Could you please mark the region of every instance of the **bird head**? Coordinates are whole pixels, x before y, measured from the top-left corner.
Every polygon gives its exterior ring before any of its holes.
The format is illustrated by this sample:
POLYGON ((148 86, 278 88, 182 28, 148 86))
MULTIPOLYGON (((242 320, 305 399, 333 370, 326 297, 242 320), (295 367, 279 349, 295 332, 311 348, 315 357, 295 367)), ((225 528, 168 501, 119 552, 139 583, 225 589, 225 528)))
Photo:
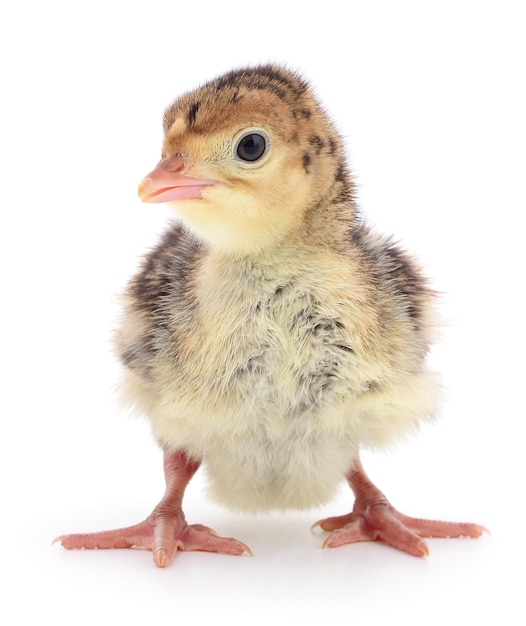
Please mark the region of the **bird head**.
POLYGON ((322 211, 335 201, 349 200, 350 183, 346 170, 340 138, 303 79, 293 73, 270 65, 232 71, 177 99, 165 112, 162 158, 155 169, 139 185, 139 195, 144 202, 170 202, 191 232, 214 247, 227 252, 242 254, 258 252, 278 244, 303 228, 308 215, 322 211))

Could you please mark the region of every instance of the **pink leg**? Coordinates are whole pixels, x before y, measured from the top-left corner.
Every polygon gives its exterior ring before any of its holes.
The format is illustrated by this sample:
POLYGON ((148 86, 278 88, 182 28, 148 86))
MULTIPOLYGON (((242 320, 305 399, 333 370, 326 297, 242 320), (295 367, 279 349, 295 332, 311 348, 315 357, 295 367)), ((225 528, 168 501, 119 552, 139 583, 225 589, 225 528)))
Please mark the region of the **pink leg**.
POLYGON ((93 533, 62 535, 53 542, 60 542, 65 549, 75 549, 143 548, 152 551, 154 563, 159 567, 167 566, 178 550, 197 550, 236 555, 252 552, 245 544, 234 539, 218 537, 214 531, 202 525, 187 525, 182 508, 182 500, 186 486, 199 467, 199 463, 190 459, 182 452, 165 453, 164 466, 166 489, 164 496, 147 519, 136 525, 120 529, 93 533))
POLYGON ((346 477, 355 495, 355 501, 352 513, 322 520, 313 525, 333 533, 324 542, 324 547, 333 547, 361 541, 383 541, 395 548, 415 556, 427 556, 429 552, 426 544, 421 537, 458 537, 462 536, 477 537, 488 531, 482 526, 476 524, 435 521, 408 517, 396 511, 381 492, 369 479, 365 473, 358 458, 354 467, 346 477))

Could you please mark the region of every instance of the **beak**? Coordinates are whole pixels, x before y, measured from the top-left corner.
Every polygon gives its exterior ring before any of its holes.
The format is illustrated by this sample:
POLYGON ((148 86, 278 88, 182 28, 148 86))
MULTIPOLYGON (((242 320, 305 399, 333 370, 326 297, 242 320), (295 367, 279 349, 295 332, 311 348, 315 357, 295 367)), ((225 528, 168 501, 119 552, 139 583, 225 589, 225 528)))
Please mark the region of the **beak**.
POLYGON ((178 200, 191 198, 200 199, 202 190, 207 187, 218 183, 218 181, 207 179, 200 179, 192 177, 182 173, 185 164, 182 156, 176 156, 172 158, 161 160, 155 169, 146 176, 139 185, 138 192, 140 199, 144 202, 157 203, 161 203, 173 200, 178 200))

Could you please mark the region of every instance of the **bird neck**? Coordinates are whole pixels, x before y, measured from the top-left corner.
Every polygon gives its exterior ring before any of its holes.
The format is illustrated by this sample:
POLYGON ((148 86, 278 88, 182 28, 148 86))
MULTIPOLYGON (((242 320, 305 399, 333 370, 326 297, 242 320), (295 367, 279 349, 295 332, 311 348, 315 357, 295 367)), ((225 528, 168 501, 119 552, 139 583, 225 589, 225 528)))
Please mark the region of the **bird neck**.
POLYGON ((274 266, 291 266, 304 259, 330 254, 343 255, 347 254, 352 234, 360 221, 353 201, 348 198, 343 201, 325 200, 319 200, 308 207, 300 224, 288 232, 282 238, 274 238, 263 245, 244 248, 223 248, 210 243, 206 244, 210 255, 223 263, 246 264, 256 267, 267 268, 274 266))

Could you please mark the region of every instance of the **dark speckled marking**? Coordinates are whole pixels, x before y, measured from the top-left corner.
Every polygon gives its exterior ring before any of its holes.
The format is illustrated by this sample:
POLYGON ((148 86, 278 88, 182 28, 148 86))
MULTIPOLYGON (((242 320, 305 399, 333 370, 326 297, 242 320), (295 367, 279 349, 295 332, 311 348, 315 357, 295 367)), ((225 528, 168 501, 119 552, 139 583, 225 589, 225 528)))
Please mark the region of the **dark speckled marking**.
POLYGON ((324 334, 334 333, 337 327, 337 323, 338 324, 342 325, 334 319, 328 318, 322 318, 313 325, 312 329, 313 333, 315 334, 326 333, 324 334))
POLYGON ((346 345, 336 344, 336 347, 353 354, 355 354, 355 352, 351 347, 346 345))
POLYGON ((246 82, 246 87, 253 90, 270 91, 280 99, 282 100, 286 100, 287 93, 286 90, 281 88, 274 84, 261 80, 254 79, 246 82))
POLYGON ((150 257, 145 264, 143 271, 140 276, 136 279, 132 285, 132 294, 139 304, 141 308, 148 309, 150 304, 154 302, 160 297, 165 297, 169 295, 169 279, 167 275, 158 273, 158 261, 155 257, 150 257))
POLYGON ((192 126, 195 121, 196 116, 200 106, 200 102, 196 102, 191 105, 191 106, 189 110, 187 119, 188 121, 188 126, 192 126))
POLYGON ((119 354, 122 364, 129 369, 139 371, 144 377, 148 377, 151 370, 151 356, 157 351, 155 347, 155 337, 151 334, 147 334, 141 338, 139 343, 123 348, 119 354))
POLYGON ((144 258, 142 269, 130 284, 130 295, 135 299, 137 307, 145 311, 152 313, 156 312, 162 300, 182 289, 188 278, 196 252, 196 244, 183 234, 182 227, 178 225, 166 232, 159 245, 144 258))
POLYGON ((373 244, 368 238, 368 231, 364 226, 350 231, 351 242, 355 247, 363 249, 366 254, 376 259, 378 264, 382 271, 381 277, 387 284, 390 291, 400 296, 400 306, 404 308, 408 316, 417 329, 422 317, 423 298, 428 297, 430 293, 424 278, 405 251, 393 243, 388 246, 380 247, 373 244))
POLYGON ((340 164, 335 174, 335 180, 338 182, 345 182, 346 178, 346 174, 344 165, 340 164))
POLYGON ((312 159, 309 153, 304 153, 303 157, 302 158, 302 164, 304 169, 307 174, 310 174, 310 165, 312 161, 312 159))
POLYGON ((305 119, 307 120, 311 118, 312 112, 309 108, 303 108, 301 109, 293 109, 292 112, 293 118, 297 120, 301 119, 305 119))
POLYGON ((126 366, 133 367, 137 360, 137 346, 131 346, 123 350, 120 354, 121 362, 126 366))
POLYGON ((307 90, 307 85, 303 80, 294 77, 290 78, 288 74, 284 74, 277 68, 270 65, 255 68, 251 73, 265 78, 270 81, 280 83, 297 97, 301 96, 307 90))
POLYGON ((319 155, 325 144, 325 143, 322 139, 322 138, 317 135, 313 135, 309 137, 308 141, 310 145, 314 147, 316 155, 319 155))
POLYGON ((269 65, 251 69, 237 70, 230 72, 210 83, 210 87, 217 91, 221 91, 226 88, 245 88, 257 90, 266 90, 272 93, 282 100, 286 100, 291 97, 296 98, 300 97, 307 89, 307 84, 299 78, 291 77, 287 74, 282 72, 277 68, 269 65))
POLYGON ((247 361, 241 365, 237 367, 233 373, 233 378, 239 378, 247 376, 252 377, 260 377, 264 374, 265 366, 265 361, 269 352, 271 349, 269 345, 264 343, 255 353, 248 357, 247 361))
POLYGON ((388 248, 387 252, 391 264, 390 273, 396 279, 399 289, 406 297, 406 309, 410 317, 415 321, 419 320, 421 313, 421 305, 420 296, 425 290, 424 280, 420 274, 415 269, 413 265, 402 251, 393 245, 388 248))
POLYGON ((299 381, 303 394, 303 398, 298 408, 298 413, 302 414, 322 405, 324 398, 330 391, 340 376, 339 371, 339 365, 337 361, 327 359, 319 362, 313 370, 302 375, 299 381))
POLYGON ((128 286, 128 295, 132 301, 131 305, 144 322, 144 332, 130 343, 123 337, 119 355, 124 365, 148 378, 160 348, 169 345, 173 350, 173 359, 177 356, 179 339, 173 323, 173 303, 176 302, 189 320, 195 312, 197 303, 192 291, 188 289, 188 283, 195 268, 200 249, 193 239, 187 236, 180 225, 176 225, 167 231, 157 246, 145 257, 141 269, 128 286))
POLYGON ((235 104, 243 99, 243 95, 240 95, 239 93, 239 89, 236 89, 233 94, 230 101, 231 101, 231 103, 235 104))

